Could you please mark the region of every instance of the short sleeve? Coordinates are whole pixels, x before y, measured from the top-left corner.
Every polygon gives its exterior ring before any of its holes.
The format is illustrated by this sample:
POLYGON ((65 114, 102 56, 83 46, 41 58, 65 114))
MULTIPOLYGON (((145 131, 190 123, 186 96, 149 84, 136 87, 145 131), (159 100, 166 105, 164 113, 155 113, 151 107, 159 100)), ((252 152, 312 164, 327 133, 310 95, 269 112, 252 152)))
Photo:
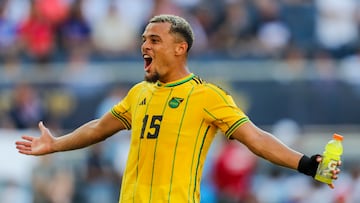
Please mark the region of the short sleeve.
POLYGON ((131 128, 131 120, 130 105, 129 107, 127 98, 129 97, 125 97, 124 99, 112 107, 111 112, 113 116, 114 116, 122 122, 129 131, 131 128))
POLYGON ((210 122, 216 126, 229 138, 236 129, 242 124, 249 121, 249 119, 243 111, 237 106, 232 97, 232 96, 220 88, 211 84, 207 84, 208 87, 206 97, 207 104, 204 110, 205 112, 205 119, 210 122))
POLYGON ((132 125, 131 126, 132 120, 132 105, 134 102, 132 101, 135 96, 133 95, 137 92, 135 91, 139 88, 136 88, 140 85, 135 85, 121 101, 113 106, 111 110, 112 115, 114 116, 122 122, 128 130, 130 130, 132 125))

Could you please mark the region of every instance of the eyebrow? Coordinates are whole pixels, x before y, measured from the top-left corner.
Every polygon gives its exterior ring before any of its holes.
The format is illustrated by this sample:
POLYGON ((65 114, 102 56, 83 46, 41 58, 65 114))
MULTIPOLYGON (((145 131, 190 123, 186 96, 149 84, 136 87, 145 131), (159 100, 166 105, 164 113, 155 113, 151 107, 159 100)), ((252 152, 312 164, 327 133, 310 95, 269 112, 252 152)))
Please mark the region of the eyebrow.
POLYGON ((159 35, 151 34, 147 36, 143 35, 142 36, 142 40, 145 41, 146 39, 153 40, 157 40, 162 41, 162 39, 159 35))
MULTIPOLYGON (((152 34, 147 37, 150 38, 156 37, 160 38, 160 36, 155 34, 152 34)), ((144 35, 141 36, 144 38, 146 38, 146 36, 144 35)))

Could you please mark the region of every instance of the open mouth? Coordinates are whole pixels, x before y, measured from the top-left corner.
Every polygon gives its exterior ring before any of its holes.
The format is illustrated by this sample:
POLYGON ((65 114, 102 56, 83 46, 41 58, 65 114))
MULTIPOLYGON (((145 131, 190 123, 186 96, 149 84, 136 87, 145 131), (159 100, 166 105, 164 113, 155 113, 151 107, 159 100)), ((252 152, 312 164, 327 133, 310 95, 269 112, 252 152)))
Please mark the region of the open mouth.
POLYGON ((152 62, 152 58, 148 55, 143 55, 144 60, 145 64, 145 70, 148 70, 152 62))

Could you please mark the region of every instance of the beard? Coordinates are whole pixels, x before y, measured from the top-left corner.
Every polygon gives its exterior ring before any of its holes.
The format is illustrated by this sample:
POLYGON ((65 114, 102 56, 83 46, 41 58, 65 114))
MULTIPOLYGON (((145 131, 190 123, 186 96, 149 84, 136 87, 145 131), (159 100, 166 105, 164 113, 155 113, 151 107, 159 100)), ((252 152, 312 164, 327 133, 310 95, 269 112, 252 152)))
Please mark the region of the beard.
POLYGON ((146 74, 144 78, 144 80, 148 82, 153 83, 157 82, 160 78, 160 75, 156 72, 152 73, 154 74, 146 74))

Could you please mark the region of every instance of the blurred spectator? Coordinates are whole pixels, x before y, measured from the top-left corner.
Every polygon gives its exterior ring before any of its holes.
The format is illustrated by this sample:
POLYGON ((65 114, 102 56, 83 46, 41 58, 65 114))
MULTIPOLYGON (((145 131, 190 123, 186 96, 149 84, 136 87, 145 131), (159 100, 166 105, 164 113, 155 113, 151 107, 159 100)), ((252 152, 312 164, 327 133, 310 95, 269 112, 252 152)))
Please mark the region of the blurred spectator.
MULTIPOLYGON (((204 30, 207 36, 211 36, 215 31, 216 33, 217 27, 219 26, 221 19, 220 15, 221 17, 222 12, 220 11, 222 7, 216 7, 215 1, 213 1, 214 3, 213 4, 209 4, 205 2, 202 1, 197 7, 191 9, 190 13, 191 12, 200 24, 201 26, 204 30)), ((194 38, 197 38, 196 34, 194 38)))
POLYGON ((195 8, 193 7, 199 6, 199 5, 201 1, 202 0, 170 0, 174 3, 179 6, 183 8, 190 9, 195 8))
POLYGON ((33 200, 33 202, 42 203, 50 203, 51 199, 49 189, 50 181, 55 173, 56 168, 55 167, 53 161, 53 156, 42 156, 44 157, 40 157, 40 162, 34 167, 32 177, 33 200))
POLYGON ((50 0, 52 1, 44 0, 30 0, 35 2, 35 6, 38 8, 36 10, 40 13, 43 18, 48 20, 53 26, 57 26, 58 25, 62 22, 64 21, 68 14, 68 0, 50 0))
POLYGON ((96 116, 97 118, 100 117, 111 109, 111 108, 125 97, 128 90, 123 87, 119 86, 115 86, 111 88, 111 89, 100 103, 97 108, 96 112, 96 116))
POLYGON ((0 186, 0 202, 3 203, 28 203, 32 202, 30 200, 32 197, 30 191, 26 190, 25 187, 12 180, 8 180, 0 186))
POLYGON ((289 29, 285 23, 281 18, 280 5, 278 1, 274 0, 255 0, 255 24, 256 36, 260 47, 257 51, 259 52, 260 56, 268 58, 276 58, 283 53, 288 44, 290 40, 290 33, 289 29))
POLYGON ((66 64, 66 68, 59 77, 59 80, 70 93, 76 95, 77 97, 82 98, 93 95, 98 92, 103 90, 104 87, 107 80, 107 72, 102 69, 97 67, 96 64, 90 62, 89 58, 80 53, 76 52, 70 55, 66 64))
MULTIPOLYGON (((77 105, 77 101, 75 96, 71 94, 71 92, 63 89, 61 87, 54 89, 50 89, 46 91, 46 94, 44 94, 44 105, 46 106, 47 110, 48 118, 47 125, 50 125, 52 129, 55 129, 62 130, 64 121, 67 120, 69 116, 73 113, 77 105)), ((60 134, 62 133, 57 133, 60 134)))
POLYGON ((275 71, 273 73, 275 79, 280 82, 285 84, 296 81, 297 80, 306 77, 306 70, 308 63, 304 50, 296 46, 288 46, 285 51, 281 59, 281 64, 275 67, 275 71))
POLYGON ((154 6, 152 10, 151 16, 153 16, 163 14, 167 14, 180 15, 181 17, 182 12, 182 8, 180 7, 172 1, 170 0, 153 0, 154 2, 154 6))
POLYGON ((272 134, 273 133, 279 139, 288 146, 296 148, 299 140, 298 141, 301 131, 300 126, 293 120, 288 118, 284 118, 276 122, 273 126, 272 134))
POLYGON ((104 141, 104 157, 108 160, 112 160, 112 165, 114 169, 117 173, 120 178, 124 174, 126 165, 128 158, 128 151, 129 153, 131 135, 130 131, 122 131, 124 132, 120 132, 116 135, 104 141))
POLYGON ((130 19, 132 20, 128 20, 138 33, 142 33, 142 29, 143 27, 151 17, 151 13, 154 8, 154 1, 156 0, 111 0, 115 6, 118 10, 117 14, 120 14, 120 17, 124 19, 130 19))
POLYGON ((137 45, 140 40, 140 35, 136 27, 132 22, 125 18, 124 19, 117 8, 115 4, 109 4, 106 15, 94 23, 92 38, 95 47, 97 52, 98 53, 103 56, 126 56, 134 54, 135 51, 138 51, 137 45))
MULTIPOLYGON (((259 202, 270 203, 276 203, 287 202, 288 198, 288 195, 287 186, 285 183, 286 177, 283 171, 278 168, 270 167, 272 168, 268 168, 268 170, 266 174, 260 172, 256 177, 254 183, 255 185, 253 190, 259 202)), ((298 186, 294 186, 292 187, 296 187, 298 186)))
POLYGON ((50 155, 46 156, 40 157, 40 161, 38 165, 33 169, 32 183, 33 191, 33 202, 40 203, 71 203, 74 193, 74 178, 71 171, 63 166, 59 168, 57 165, 55 156, 50 155))
POLYGON ((0 113, 3 115, 1 116, 0 117, 0 129, 14 129, 12 130, 16 129, 15 125, 9 116, 4 113, 1 110, 0 113))
POLYGON ((103 143, 99 143, 91 147, 87 159, 86 172, 84 185, 82 185, 83 190, 86 203, 113 203, 117 202, 119 198, 118 194, 120 189, 119 183, 121 183, 121 179, 116 172, 112 166, 110 160, 105 159, 103 152, 103 143))
MULTIPOLYGON (((297 174, 292 172, 284 174, 283 179, 282 187, 285 189, 281 191, 285 194, 284 199, 280 200, 280 202, 298 203, 303 201, 303 199, 306 199, 312 189, 311 184, 316 181, 315 180, 309 179, 305 179, 297 174)), ((276 170, 278 169, 273 169, 276 170)))
POLYGON ((342 57, 350 52, 354 47, 354 42, 359 39, 359 34, 358 23, 356 17, 356 12, 358 12, 359 4, 357 0, 344 0, 340 1, 336 0, 316 0, 315 2, 318 13, 316 21, 316 36, 319 43, 324 49, 330 52, 333 56, 338 57, 342 57))
POLYGON ((251 50, 252 43, 251 28, 251 21, 248 6, 244 0, 226 0, 225 3, 224 18, 221 22, 216 31, 211 36, 211 46, 216 50, 217 54, 221 54, 221 53, 235 57, 239 57, 248 55, 251 50))
POLYGON ((7 7, 8 5, 8 1, 4 1, 0 2, 0 59, 1 61, 5 61, 9 58, 15 58, 17 54, 18 50, 17 41, 18 36, 17 33, 17 26, 15 22, 9 19, 7 15, 6 14, 7 7))
POLYGON ((31 0, 3 0, 2 2, 6 3, 7 4, 5 13, 7 18, 11 21, 17 24, 27 18, 30 12, 30 8, 32 3, 31 0))
POLYGON ((335 199, 335 193, 330 190, 329 190, 328 186, 320 182, 316 181, 312 181, 312 184, 308 186, 311 188, 309 189, 307 194, 303 196, 303 197, 300 202, 301 203, 320 203, 318 202, 325 203, 332 203, 336 202, 335 199))
POLYGON ((39 97, 37 90, 31 85, 24 82, 19 84, 15 87, 13 91, 13 95, 10 112, 10 117, 14 123, 17 129, 37 128, 39 120, 45 120, 46 116, 46 112, 44 107, 39 97))
POLYGON ((50 200, 51 198, 51 203, 72 203, 75 191, 73 190, 75 189, 73 173, 67 169, 62 169, 58 171, 57 171, 51 179, 48 185, 50 200))
POLYGON ((183 15, 182 15, 189 23, 193 28, 194 35, 196 39, 193 44, 191 50, 190 55, 195 56, 200 56, 206 54, 209 48, 209 38, 205 30, 205 29, 199 20, 196 16, 194 16, 192 12, 188 12, 185 10, 183 10, 183 15))
POLYGON ((299 125, 306 123, 307 119, 307 102, 309 98, 303 95, 307 95, 308 89, 305 83, 299 82, 300 81, 309 78, 309 72, 311 72, 308 67, 309 63, 305 55, 305 51, 297 46, 288 46, 280 63, 280 64, 276 66, 274 71, 272 71, 275 80, 281 84, 285 89, 286 92, 288 92, 288 97, 282 97, 282 100, 286 102, 282 106, 286 113, 285 117, 292 119, 297 118, 295 119, 297 123, 299 125), (297 91, 295 91, 288 86, 291 86, 297 89, 297 91))
POLYGON ((340 61, 340 65, 339 67, 340 71, 340 75, 345 79, 345 82, 353 86, 356 94, 360 97, 360 69, 359 71, 360 63, 360 48, 358 48, 358 50, 353 54, 349 55, 345 57, 340 61))
POLYGON ((83 0, 75 0, 71 6, 69 14, 62 24, 59 27, 61 39, 61 45, 64 46, 66 53, 70 55, 70 57, 73 55, 80 55, 86 59, 91 52, 92 47, 91 38, 91 28, 87 21, 85 21, 81 7, 83 0))
POLYGON ((87 1, 83 1, 82 0, 81 7, 84 17, 86 20, 91 26, 92 27, 95 22, 96 22, 104 16, 105 16, 108 6, 110 1, 109 0, 103 1, 105 0, 85 0, 87 1))
POLYGON ((287 114, 282 116, 291 119, 296 118, 296 124, 301 125, 307 121, 306 115, 307 109, 307 100, 310 98, 304 97, 308 91, 305 83, 299 81, 309 77, 308 73, 309 71, 309 62, 306 57, 305 50, 300 48, 296 46, 288 46, 281 60, 280 64, 276 66, 272 72, 273 78, 281 85, 287 89, 288 96, 281 99, 286 102, 282 106, 286 113, 287 114), (298 90, 294 92, 293 88, 288 88, 289 86, 294 87, 298 90))
POLYGON ((293 45, 297 49, 305 53, 311 53, 315 43, 315 29, 316 9, 314 4, 312 0, 282 0, 283 2, 281 8, 281 17, 286 26, 289 30, 290 34, 291 45, 293 45))
MULTIPOLYGON (((20 58, 19 53, 20 51, 18 29, 18 22, 10 16, 12 6, 14 3, 19 1, 13 1, 5 0, 0 2, 0 62, 2 62, 3 67, 6 81, 12 81, 19 77, 20 69, 20 58)), ((22 6, 22 12, 26 14, 26 9, 22 6)))
POLYGON ((310 117, 312 123, 318 123, 322 118, 327 124, 332 124, 337 122, 339 113, 341 112, 341 107, 340 102, 341 98, 339 95, 339 82, 336 80, 337 66, 335 59, 327 52, 322 50, 318 50, 315 54, 314 63, 314 72, 317 76, 315 80, 313 80, 313 89, 314 99, 312 102, 313 105, 309 107, 308 111, 315 112, 311 119, 310 117), (312 107, 317 106, 316 109, 312 107))
POLYGON ((313 61, 314 69, 315 73, 318 77, 319 81, 317 82, 322 83, 328 82, 331 83, 335 80, 335 76, 337 71, 337 62, 333 56, 328 52, 325 50, 317 50, 315 53, 313 61))
POLYGON ((346 188, 349 190, 344 193, 344 198, 346 203, 351 203, 360 202, 360 167, 359 163, 352 165, 352 168, 350 169, 351 181, 352 183, 346 188))
POLYGON ((10 116, 9 111, 11 109, 12 99, 12 94, 11 90, 0 89, 0 96, 1 94, 0 101, 0 129, 16 129, 15 124, 13 120, 10 116))
POLYGON ((244 202, 253 203, 257 202, 254 195, 251 190, 252 186, 252 180, 255 172, 257 159, 253 153, 249 151, 246 147, 239 143, 226 140, 224 146, 220 150, 219 155, 214 162, 214 181, 218 197, 220 202, 231 203, 244 202))
POLYGON ((82 8, 86 21, 92 26, 101 19, 107 15, 109 9, 109 5, 113 5, 116 9, 116 13, 120 14, 120 17, 124 19, 131 19, 132 24, 138 32, 142 32, 142 26, 147 22, 150 17, 152 8, 153 10, 153 0, 106 0, 107 1, 101 0, 87 0, 82 3, 82 8))
POLYGON ((53 26, 49 20, 45 18, 42 14, 38 9, 35 3, 37 1, 30 1, 32 2, 29 16, 23 21, 20 23, 19 30, 20 40, 22 48, 29 57, 36 62, 40 64, 46 64, 50 62, 55 46, 55 31, 53 26))
POLYGON ((2 65, 4 76, 4 80, 1 82, 7 82, 11 83, 15 81, 20 80, 21 76, 22 65, 20 61, 20 56, 16 55, 9 55, 5 57, 2 65))

